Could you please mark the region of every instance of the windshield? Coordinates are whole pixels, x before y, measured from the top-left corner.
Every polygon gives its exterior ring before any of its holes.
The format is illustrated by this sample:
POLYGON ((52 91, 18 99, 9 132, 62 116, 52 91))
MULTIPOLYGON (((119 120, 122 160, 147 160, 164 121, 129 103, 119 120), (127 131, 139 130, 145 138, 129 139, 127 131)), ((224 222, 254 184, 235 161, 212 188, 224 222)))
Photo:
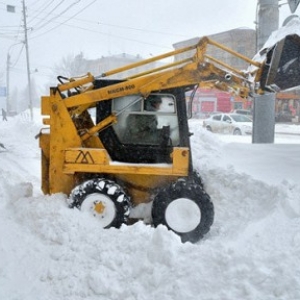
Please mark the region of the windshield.
POLYGON ((139 95, 132 95, 114 99, 112 109, 117 116, 117 123, 113 125, 115 132, 122 143, 127 144, 147 144, 160 145, 162 141, 163 135, 169 139, 169 144, 176 145, 179 143, 179 133, 175 99, 173 95, 167 94, 150 94, 146 99, 139 95))
POLYGON ((236 114, 238 115, 231 115, 232 119, 237 122, 252 122, 251 118, 248 117, 244 115, 240 115, 236 114))

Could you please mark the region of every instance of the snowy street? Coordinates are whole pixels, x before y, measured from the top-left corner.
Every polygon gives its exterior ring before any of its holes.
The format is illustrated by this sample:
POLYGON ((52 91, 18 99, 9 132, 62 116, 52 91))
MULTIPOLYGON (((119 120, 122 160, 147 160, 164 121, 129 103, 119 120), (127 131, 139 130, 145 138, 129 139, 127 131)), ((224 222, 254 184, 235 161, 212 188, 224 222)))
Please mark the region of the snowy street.
MULTIPOLYGON (((0 151, 0 299, 10 300, 17 299, 27 300, 38 299, 60 300, 99 299, 164 299, 168 300, 197 299, 213 300, 256 299, 266 300, 271 299, 289 300, 300 299, 300 204, 299 200, 300 188, 300 135, 276 135, 274 144, 251 144, 251 137, 213 134, 204 130, 198 120, 190 120, 190 129, 194 134, 191 139, 193 152, 194 166, 200 173, 204 181, 205 187, 215 206, 215 221, 209 233, 197 244, 181 243, 179 237, 162 226, 155 229, 140 222, 120 229, 100 229, 96 220, 77 210, 67 208, 66 195, 58 194, 50 196, 43 196, 40 189, 40 150, 35 136, 39 131, 41 124, 36 110, 35 123, 30 122, 23 114, 0 123, 0 141, 7 148, 0 151)), ((297 131, 294 124, 285 130, 297 131)))

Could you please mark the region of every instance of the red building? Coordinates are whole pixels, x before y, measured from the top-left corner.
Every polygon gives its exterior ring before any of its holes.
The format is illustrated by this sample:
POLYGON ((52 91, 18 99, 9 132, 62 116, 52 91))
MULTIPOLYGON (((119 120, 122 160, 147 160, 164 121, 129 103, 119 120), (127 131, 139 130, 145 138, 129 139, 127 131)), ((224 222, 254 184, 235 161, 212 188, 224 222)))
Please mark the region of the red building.
MULTIPOLYGON (((251 102, 236 96, 232 96, 230 93, 221 91, 214 89, 207 89, 200 88, 196 92, 193 98, 192 103, 192 108, 193 116, 201 118, 209 115, 215 112, 222 112, 227 113, 232 111, 235 109, 251 109, 251 102)), ((188 95, 189 98, 192 95, 188 95)))

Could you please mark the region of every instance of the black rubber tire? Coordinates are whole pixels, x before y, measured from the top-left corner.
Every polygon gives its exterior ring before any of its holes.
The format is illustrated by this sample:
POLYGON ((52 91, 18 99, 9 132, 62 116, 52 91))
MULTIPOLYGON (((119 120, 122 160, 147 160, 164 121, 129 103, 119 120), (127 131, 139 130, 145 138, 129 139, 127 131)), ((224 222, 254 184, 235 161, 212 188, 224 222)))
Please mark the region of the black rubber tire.
POLYGON ((233 135, 242 135, 242 133, 240 129, 239 128, 236 128, 235 130, 234 128, 233 135))
POLYGON ((212 130, 210 126, 206 126, 206 130, 212 132, 212 130))
POLYGON ((84 182, 73 189, 70 195, 69 200, 69 207, 72 208, 76 207, 80 209, 86 198, 90 195, 95 194, 99 194, 99 198, 100 197, 104 196, 109 198, 113 204, 115 210, 115 214, 114 218, 110 224, 104 227, 105 228, 115 227, 118 228, 123 224, 127 223, 130 212, 131 205, 129 197, 125 193, 121 187, 113 181, 103 178, 96 178, 84 182))
POLYGON ((155 197, 153 201, 152 212, 152 220, 154 227, 162 224, 166 226, 171 230, 178 234, 181 238, 182 242, 187 242, 196 243, 209 231, 214 219, 214 207, 208 194, 204 191, 201 180, 200 178, 195 177, 191 179, 182 178, 167 187, 160 190, 155 197), (166 219, 166 211, 168 207, 173 201, 182 199, 183 198, 189 200, 197 205, 201 213, 198 225, 192 230, 188 232, 178 232, 169 225, 166 219))

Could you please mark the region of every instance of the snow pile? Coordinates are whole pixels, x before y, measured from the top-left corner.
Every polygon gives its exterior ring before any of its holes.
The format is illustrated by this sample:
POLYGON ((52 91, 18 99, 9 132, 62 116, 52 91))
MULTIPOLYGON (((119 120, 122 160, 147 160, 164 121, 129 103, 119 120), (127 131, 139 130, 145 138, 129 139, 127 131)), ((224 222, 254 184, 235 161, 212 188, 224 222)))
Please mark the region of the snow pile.
POLYGON ((300 19, 298 18, 293 18, 284 26, 279 28, 278 30, 274 31, 266 42, 263 48, 269 48, 275 45, 275 43, 285 38, 286 36, 295 34, 299 36, 300 36, 300 19))
POLYGON ((195 168, 199 170, 204 180, 205 186, 215 205, 215 221, 209 233, 197 244, 181 243, 179 237, 162 226, 154 229, 140 222, 120 229, 101 229, 96 220, 77 210, 67 208, 66 195, 60 194, 45 197, 40 191, 40 166, 38 141, 33 138, 38 132, 41 122, 33 123, 16 117, 0 124, 0 140, 9 150, 0 152, 0 299, 10 300, 15 299, 29 300, 36 299, 67 300, 92 299, 160 299, 164 300, 201 299, 211 300, 228 299, 276 299, 285 300, 300 299, 300 201, 300 180, 296 177, 284 178, 285 174, 300 173, 297 169, 300 145, 281 144, 281 148, 277 145, 253 145, 237 136, 234 144, 225 142, 222 136, 205 131, 197 121, 191 122, 193 154, 195 168), (274 180, 270 180, 267 167, 256 160, 258 146, 262 146, 259 153, 273 163, 273 172, 280 173, 274 180), (294 156, 294 164, 271 160, 273 146, 281 151, 282 157, 294 156), (249 165, 257 165, 252 170, 249 165))

